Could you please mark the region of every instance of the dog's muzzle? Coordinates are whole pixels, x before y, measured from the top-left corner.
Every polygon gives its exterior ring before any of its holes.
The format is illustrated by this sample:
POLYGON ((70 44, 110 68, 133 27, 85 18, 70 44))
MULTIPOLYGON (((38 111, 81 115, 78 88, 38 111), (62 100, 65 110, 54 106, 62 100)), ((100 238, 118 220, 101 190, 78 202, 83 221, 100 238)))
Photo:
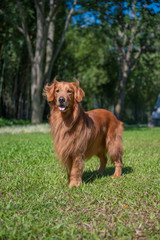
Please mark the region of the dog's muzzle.
POLYGON ((59 97, 58 102, 58 107, 61 112, 66 112, 68 108, 68 102, 66 101, 64 97, 59 97))

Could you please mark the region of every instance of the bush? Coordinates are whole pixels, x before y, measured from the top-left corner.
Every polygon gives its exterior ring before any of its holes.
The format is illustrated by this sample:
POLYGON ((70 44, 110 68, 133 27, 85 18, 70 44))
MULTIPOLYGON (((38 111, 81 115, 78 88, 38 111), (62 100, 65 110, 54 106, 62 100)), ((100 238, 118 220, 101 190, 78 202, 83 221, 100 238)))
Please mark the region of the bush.
POLYGON ((9 120, 2 118, 0 118, 0 127, 6 126, 19 125, 24 125, 32 123, 28 120, 24 120, 20 119, 20 120, 13 119, 9 120))

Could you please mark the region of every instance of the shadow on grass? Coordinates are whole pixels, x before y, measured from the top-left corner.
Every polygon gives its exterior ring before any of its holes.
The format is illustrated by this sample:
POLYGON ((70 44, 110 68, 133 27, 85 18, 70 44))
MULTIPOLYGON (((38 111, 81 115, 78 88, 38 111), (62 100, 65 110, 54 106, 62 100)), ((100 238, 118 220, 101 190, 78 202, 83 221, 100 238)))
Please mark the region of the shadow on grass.
MULTIPOLYGON (((115 168, 113 167, 108 167, 103 174, 98 174, 97 170, 93 171, 84 171, 83 174, 82 179, 85 183, 92 182, 96 179, 99 178, 101 178, 105 176, 112 176, 114 173, 115 168)), ((131 167, 124 167, 122 170, 122 176, 130 173, 134 171, 133 170, 131 167)))

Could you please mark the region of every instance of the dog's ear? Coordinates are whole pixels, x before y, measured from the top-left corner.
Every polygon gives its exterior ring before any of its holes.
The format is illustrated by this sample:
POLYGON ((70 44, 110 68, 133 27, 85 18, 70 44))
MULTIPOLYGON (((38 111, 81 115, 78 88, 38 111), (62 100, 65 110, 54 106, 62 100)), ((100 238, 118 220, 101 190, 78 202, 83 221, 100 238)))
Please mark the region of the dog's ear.
POLYGON ((54 99, 54 94, 55 86, 57 81, 56 78, 54 78, 53 83, 50 85, 47 84, 44 89, 43 94, 47 99, 48 102, 52 102, 54 99))
POLYGON ((75 84, 74 82, 75 86, 75 98, 77 102, 81 102, 83 99, 85 95, 85 94, 82 88, 79 87, 79 82, 77 79, 75 84))

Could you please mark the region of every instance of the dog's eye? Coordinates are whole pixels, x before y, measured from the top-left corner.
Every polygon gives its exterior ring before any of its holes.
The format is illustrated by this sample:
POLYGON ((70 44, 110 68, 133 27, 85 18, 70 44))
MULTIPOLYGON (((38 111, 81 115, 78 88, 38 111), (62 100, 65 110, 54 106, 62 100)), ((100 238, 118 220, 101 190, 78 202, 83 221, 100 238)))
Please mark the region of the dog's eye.
POLYGON ((59 93, 59 89, 58 90, 57 88, 56 93, 59 93))
POLYGON ((72 93, 72 91, 71 90, 67 90, 67 93, 72 93))

